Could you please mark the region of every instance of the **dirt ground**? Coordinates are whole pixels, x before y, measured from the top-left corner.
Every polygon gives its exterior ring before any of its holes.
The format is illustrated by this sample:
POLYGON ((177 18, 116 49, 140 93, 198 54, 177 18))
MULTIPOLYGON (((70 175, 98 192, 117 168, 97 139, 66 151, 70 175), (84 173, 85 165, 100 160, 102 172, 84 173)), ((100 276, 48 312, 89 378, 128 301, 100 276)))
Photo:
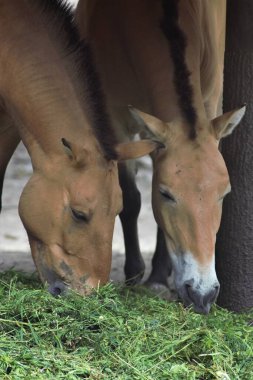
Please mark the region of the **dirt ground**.
MULTIPOLYGON (((4 271, 11 268, 27 272, 33 272, 35 269, 31 255, 26 233, 18 215, 18 201, 23 188, 29 178, 32 171, 29 157, 24 146, 20 144, 11 160, 7 170, 4 183, 3 198, 3 208, 0 217, 0 271, 4 271)), ((152 213, 150 200, 151 180, 151 160, 147 157, 139 162, 139 168, 137 178, 138 186, 142 194, 142 207, 139 219, 139 232, 141 249, 147 266, 146 277, 149 271, 151 254, 154 250, 155 246, 156 225, 152 213)), ((111 278, 115 281, 124 281, 123 271, 124 261, 124 246, 121 227, 118 217, 117 219, 113 242, 113 258, 111 274, 111 278)))

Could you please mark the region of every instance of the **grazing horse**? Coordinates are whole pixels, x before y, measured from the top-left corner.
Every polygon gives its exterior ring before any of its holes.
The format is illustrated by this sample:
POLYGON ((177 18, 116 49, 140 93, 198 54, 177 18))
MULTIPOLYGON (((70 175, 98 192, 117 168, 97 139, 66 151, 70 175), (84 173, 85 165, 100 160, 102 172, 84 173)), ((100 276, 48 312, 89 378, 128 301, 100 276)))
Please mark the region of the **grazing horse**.
POLYGON ((56 0, 0 0, 0 175, 1 191, 6 167, 18 143, 22 140, 28 151, 32 161, 33 173, 20 198, 19 209, 20 216, 27 232, 33 257, 41 279, 49 284, 50 293, 57 295, 69 286, 84 294, 91 288, 107 282, 110 270, 112 245, 112 237, 115 218, 122 208, 122 196, 118 178, 117 161, 148 153, 157 147, 157 143, 148 141, 125 144, 117 144, 105 108, 99 80, 94 67, 90 48, 87 43, 81 43, 76 28, 72 22, 72 16, 67 6, 56 0))
MULTIPOLYGON (((152 202, 155 219, 159 226, 157 247, 153 261, 153 269, 148 281, 154 285, 159 284, 168 285, 169 256, 177 292, 187 306, 192 304, 197 312, 208 313, 218 294, 219 286, 215 270, 215 247, 216 235, 220 224, 223 198, 230 192, 229 176, 223 159, 218 148, 220 140, 231 132, 240 121, 245 111, 245 106, 220 116, 222 92, 226 1, 222 0, 110 0, 104 1, 80 0, 76 14, 76 18, 81 34, 91 42, 95 50, 95 55, 116 132, 123 142, 139 131, 145 136, 151 136, 164 145, 152 154, 153 167, 152 202), (127 107, 130 104, 143 111, 127 107), (168 257, 164 244, 170 253, 168 257)), ((137 239, 136 220, 139 212, 140 201, 130 164, 122 164, 120 176, 123 193, 124 210, 121 214, 126 248, 126 278, 139 277, 144 270, 137 239)))

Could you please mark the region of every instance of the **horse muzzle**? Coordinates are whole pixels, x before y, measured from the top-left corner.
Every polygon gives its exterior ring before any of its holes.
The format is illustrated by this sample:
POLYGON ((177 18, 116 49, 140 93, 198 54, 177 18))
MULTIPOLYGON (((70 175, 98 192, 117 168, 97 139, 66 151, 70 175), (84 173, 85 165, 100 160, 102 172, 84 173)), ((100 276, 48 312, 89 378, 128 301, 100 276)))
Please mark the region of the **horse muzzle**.
POLYGON ((68 288, 66 284, 62 281, 60 280, 56 280, 56 281, 49 285, 48 288, 49 293, 55 297, 61 296, 66 294, 68 288))
POLYGON ((212 287, 205 292, 202 291, 193 285, 193 281, 190 280, 185 282, 178 290, 179 295, 182 299, 185 306, 193 306, 194 310, 198 313, 204 314, 208 314, 212 305, 216 300, 218 296, 220 287, 219 282, 215 283, 212 287))

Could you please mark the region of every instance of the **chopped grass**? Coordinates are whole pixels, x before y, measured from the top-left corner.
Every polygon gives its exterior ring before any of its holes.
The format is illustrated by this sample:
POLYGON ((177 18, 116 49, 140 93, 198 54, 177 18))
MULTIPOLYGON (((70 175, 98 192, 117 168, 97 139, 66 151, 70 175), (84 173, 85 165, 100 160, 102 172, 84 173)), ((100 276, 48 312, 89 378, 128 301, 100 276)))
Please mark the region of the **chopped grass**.
POLYGON ((0 380, 81 379, 108 380, 112 379, 127 380, 207 380, 211 379, 228 380, 253 380, 253 327, 249 325, 253 318, 253 311, 243 314, 236 314, 214 307, 208 316, 199 315, 189 310, 185 310, 179 303, 169 303, 153 296, 144 289, 129 289, 115 286, 111 284, 95 292, 91 296, 83 298, 73 293, 66 297, 52 298, 35 277, 28 277, 20 274, 8 273, 1 276, 0 285, 1 302, 0 307, 0 380))

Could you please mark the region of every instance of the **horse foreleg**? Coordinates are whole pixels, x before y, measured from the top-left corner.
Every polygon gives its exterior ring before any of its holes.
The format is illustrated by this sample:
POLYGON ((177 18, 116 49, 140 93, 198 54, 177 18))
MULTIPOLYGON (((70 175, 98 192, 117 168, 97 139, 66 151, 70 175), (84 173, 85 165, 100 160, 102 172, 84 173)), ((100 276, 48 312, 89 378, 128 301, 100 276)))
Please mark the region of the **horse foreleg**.
POLYGON ((152 268, 151 273, 146 282, 146 285, 153 291, 162 297, 168 299, 175 299, 176 297, 174 285, 172 266, 169 254, 167 248, 163 232, 158 226, 157 233, 157 240, 156 247, 154 255, 152 259, 152 268))
POLYGON ((0 212, 2 207, 2 191, 4 178, 6 169, 10 159, 17 146, 20 141, 20 137, 18 131, 15 126, 13 122, 5 112, 5 111, 0 109, 0 212))
POLYGON ((139 190, 137 188, 135 181, 135 171, 133 167, 131 167, 132 161, 127 163, 123 163, 119 165, 119 175, 120 183, 123 193, 123 210, 120 214, 120 218, 123 230, 125 246, 125 252, 126 256, 125 267, 124 267, 127 284, 137 284, 142 278, 144 273, 145 265, 140 250, 138 236, 138 232, 137 221, 141 205, 141 199, 139 190))
POLYGON ((168 277, 171 273, 172 270, 171 263, 167 249, 165 240, 164 235, 161 229, 158 226, 157 233, 157 240, 156 247, 154 255, 152 259, 152 268, 151 273, 147 281, 148 284, 161 284, 168 287, 168 277))

